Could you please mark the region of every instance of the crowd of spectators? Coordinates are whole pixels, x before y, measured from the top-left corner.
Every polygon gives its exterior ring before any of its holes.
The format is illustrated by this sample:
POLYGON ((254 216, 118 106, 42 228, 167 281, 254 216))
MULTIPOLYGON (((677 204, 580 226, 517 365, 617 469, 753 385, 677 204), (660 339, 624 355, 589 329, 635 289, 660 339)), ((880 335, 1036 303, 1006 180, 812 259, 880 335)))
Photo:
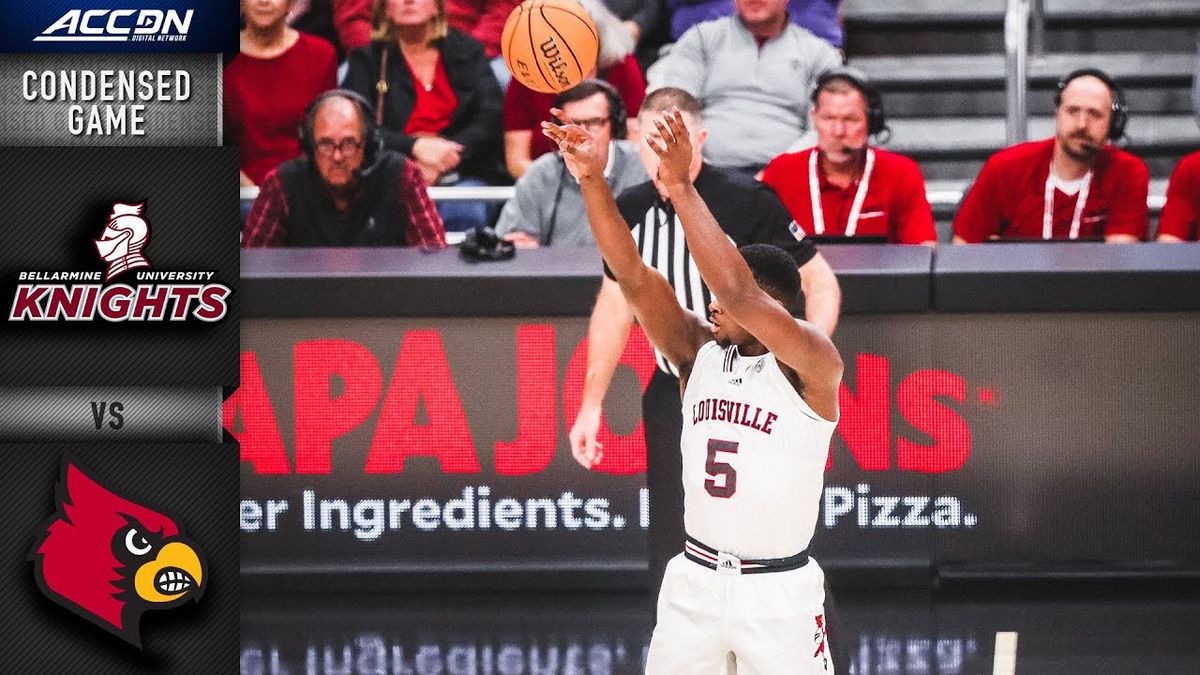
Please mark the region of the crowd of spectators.
MULTIPOLYGON (((699 103, 704 164, 763 181, 794 219, 792 236, 934 245, 938 239, 921 169, 913 160, 878 146, 888 138, 882 98, 862 72, 844 66, 839 0, 577 0, 596 22, 601 54, 589 80, 557 96, 534 92, 512 78, 499 51, 502 25, 519 0, 242 0, 241 50, 224 69, 226 142, 240 147, 242 186, 260 188, 246 219, 244 245, 444 245, 444 230, 461 231, 491 224, 517 246, 592 245, 578 190, 540 126, 557 106, 597 135, 608 150, 609 180, 616 193, 652 178, 638 160, 641 106, 648 93, 668 88, 685 91, 699 103), (501 207, 481 200, 429 200, 427 187, 505 185, 515 181, 515 196, 501 207), (354 132, 347 136, 324 118, 337 114, 354 132), (297 209, 315 208, 317 215, 295 223, 297 209), (352 164, 343 186, 333 174, 352 164), (342 94, 321 99, 321 93, 340 88, 342 94)), ((1147 204, 1149 173, 1144 162, 1118 146, 1129 116, 1119 85, 1100 70, 1086 69, 1065 75, 1055 95, 1055 136, 1002 149, 990 157, 963 197, 952 226, 955 243, 1018 239, 1144 241, 1151 237, 1147 204)), ((1200 235, 1200 157, 1199 153, 1183 158, 1171 176, 1157 234, 1158 241, 1195 241, 1200 235)))

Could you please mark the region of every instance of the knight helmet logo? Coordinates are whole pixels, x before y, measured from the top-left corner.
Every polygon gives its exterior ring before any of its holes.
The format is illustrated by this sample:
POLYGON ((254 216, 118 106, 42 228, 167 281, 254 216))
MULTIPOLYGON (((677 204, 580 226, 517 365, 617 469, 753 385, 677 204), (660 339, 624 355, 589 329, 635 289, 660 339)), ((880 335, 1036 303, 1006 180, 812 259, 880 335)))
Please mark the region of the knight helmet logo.
POLYGON ((94 241, 100 257, 109 264, 105 279, 106 283, 125 271, 142 267, 150 268, 151 264, 141 253, 148 240, 150 232, 149 223, 141 216, 145 203, 131 204, 118 202, 112 204, 112 211, 100 239, 94 241))
POLYGON ((119 496, 88 476, 72 458, 64 455, 61 475, 56 492, 57 512, 42 525, 30 555, 38 588, 51 600, 141 649, 140 616, 149 609, 170 609, 202 596, 208 575, 203 553, 183 536, 173 519, 119 496))

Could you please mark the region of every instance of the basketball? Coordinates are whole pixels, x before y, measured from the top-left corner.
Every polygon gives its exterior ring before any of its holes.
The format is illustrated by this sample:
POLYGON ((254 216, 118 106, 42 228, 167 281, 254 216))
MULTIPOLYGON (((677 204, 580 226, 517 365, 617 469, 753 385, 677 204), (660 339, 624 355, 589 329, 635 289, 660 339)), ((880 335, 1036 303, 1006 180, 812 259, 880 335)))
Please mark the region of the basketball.
POLYGON ((572 0, 524 0, 508 17, 501 36, 501 47, 504 58, 514 78, 532 90, 545 93, 556 93, 569 89, 585 79, 595 65, 599 49, 597 29, 585 9, 572 0))

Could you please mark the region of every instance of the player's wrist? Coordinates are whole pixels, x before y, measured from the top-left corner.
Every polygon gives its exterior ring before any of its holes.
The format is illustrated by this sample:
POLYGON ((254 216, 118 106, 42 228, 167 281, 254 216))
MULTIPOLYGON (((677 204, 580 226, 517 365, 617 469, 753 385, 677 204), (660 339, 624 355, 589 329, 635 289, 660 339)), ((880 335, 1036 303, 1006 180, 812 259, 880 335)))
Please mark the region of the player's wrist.
POLYGON ((678 195, 683 193, 690 184, 684 181, 679 181, 681 182, 665 183, 664 184, 669 195, 678 195))

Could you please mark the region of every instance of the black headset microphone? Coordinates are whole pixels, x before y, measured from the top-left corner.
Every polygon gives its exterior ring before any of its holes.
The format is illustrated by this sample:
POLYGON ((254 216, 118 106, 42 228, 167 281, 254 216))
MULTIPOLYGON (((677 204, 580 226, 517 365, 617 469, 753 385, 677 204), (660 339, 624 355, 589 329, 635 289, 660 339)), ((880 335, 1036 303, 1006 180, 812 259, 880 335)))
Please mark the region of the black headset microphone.
MULTIPOLYGON (((580 83, 577 87, 585 84, 595 88, 604 93, 607 100, 611 136, 614 140, 627 138, 627 112, 619 92, 608 82, 598 79, 587 79, 580 83)), ((553 202, 549 223, 544 235, 539 242, 541 246, 548 246, 552 244, 557 219, 557 215, 568 173, 565 160, 560 157, 561 162, 558 185, 553 202)), ((561 110, 565 104, 563 93, 555 98, 553 105, 561 110)), ((583 99, 575 98, 571 101, 583 99)))
MULTIPOLYGON (((838 67, 823 72, 818 78, 811 95, 812 106, 816 107, 820 93, 825 87, 835 80, 845 82, 861 93, 866 103, 866 111, 868 136, 884 136, 879 142, 885 142, 890 135, 890 130, 887 124, 880 93, 870 84, 865 73, 853 67, 838 67)), ((865 144, 859 147, 844 146, 844 149, 858 153, 865 152, 869 144, 865 144)))
POLYGON ((313 139, 313 129, 316 112, 324 101, 333 98, 342 98, 350 101, 357 106, 362 120, 364 157, 362 163, 355 171, 355 175, 363 179, 368 178, 382 165, 384 157, 384 141, 382 132, 376 124, 372 105, 367 99, 357 92, 345 89, 335 89, 321 93, 310 102, 305 111, 302 125, 297 132, 301 149, 311 160, 315 153, 315 143, 313 139))
MULTIPOLYGON (((1094 77, 1104 83, 1109 90, 1112 98, 1111 115, 1106 135, 1108 140, 1117 141, 1124 137, 1126 128, 1130 115, 1123 90, 1112 78, 1103 71, 1095 68, 1083 68, 1071 72, 1058 81, 1054 101, 1056 110, 1061 104, 1064 91, 1070 82, 1081 77, 1094 77)), ((1089 141, 1084 140, 1083 149, 1090 154, 1094 154, 1102 149, 1089 141)))

